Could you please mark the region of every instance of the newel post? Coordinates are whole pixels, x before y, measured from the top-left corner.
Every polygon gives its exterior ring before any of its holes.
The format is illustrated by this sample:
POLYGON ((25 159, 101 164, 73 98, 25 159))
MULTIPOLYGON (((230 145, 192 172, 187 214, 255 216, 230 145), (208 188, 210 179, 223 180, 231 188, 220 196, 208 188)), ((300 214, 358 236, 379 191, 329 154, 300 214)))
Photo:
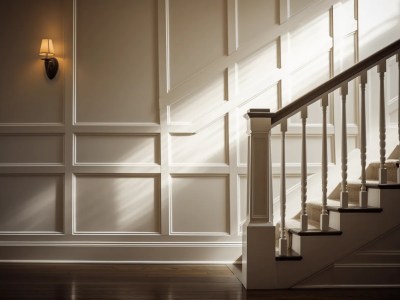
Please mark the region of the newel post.
POLYGON ((271 166, 270 144, 271 118, 273 114, 267 109, 251 109, 245 116, 248 121, 248 186, 247 193, 248 209, 247 220, 243 227, 242 279, 243 285, 248 289, 261 289, 272 288, 276 285, 275 274, 275 229, 272 218, 272 189, 271 166))

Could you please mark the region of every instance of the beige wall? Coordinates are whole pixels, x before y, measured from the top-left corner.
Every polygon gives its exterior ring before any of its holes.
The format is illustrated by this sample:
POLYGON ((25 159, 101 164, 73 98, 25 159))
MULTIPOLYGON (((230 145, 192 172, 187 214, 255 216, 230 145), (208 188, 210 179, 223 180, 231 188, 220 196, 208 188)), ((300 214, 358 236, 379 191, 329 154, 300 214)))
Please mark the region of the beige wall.
MULTIPOLYGON (((355 63, 360 55, 358 45, 364 43, 358 31, 370 21, 361 19, 373 7, 351 0, 336 1, 214 0, 8 0, 0 2, 0 39, 5 46, 0 48, 3 64, 0 76, 0 206, 0 259, 171 261, 233 261, 241 255, 241 227, 246 215, 246 161, 247 155, 246 124, 242 116, 250 108, 270 108, 275 111, 304 93, 355 63), (51 81, 47 79, 38 54, 40 38, 52 37, 60 64, 59 74, 51 81)), ((300 139, 300 118, 294 115, 289 122, 287 161, 287 187, 291 188, 299 183, 300 172, 298 147, 300 139)), ((309 110, 309 173, 317 172, 320 167, 321 119, 319 102, 309 110)), ((328 129, 329 164, 337 163, 340 152, 339 119, 334 110, 340 108, 335 102, 330 108, 328 129)), ((357 88, 352 82, 348 103, 349 152, 358 142, 357 88)), ((280 132, 273 131, 274 197, 279 195, 280 132)), ((392 6, 398 6, 398 1, 390 1, 392 6)))

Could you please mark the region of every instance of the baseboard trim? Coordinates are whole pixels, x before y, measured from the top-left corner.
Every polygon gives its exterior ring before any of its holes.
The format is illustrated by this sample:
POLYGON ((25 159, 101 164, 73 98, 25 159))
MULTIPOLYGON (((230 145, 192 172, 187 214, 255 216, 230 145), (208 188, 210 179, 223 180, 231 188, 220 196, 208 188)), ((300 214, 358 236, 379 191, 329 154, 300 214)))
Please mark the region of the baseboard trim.
POLYGON ((35 262, 58 263, 141 263, 148 264, 152 263, 169 264, 229 264, 234 263, 242 254, 242 247, 241 243, 154 243, 128 243, 124 244, 116 243, 87 243, 83 244, 77 243, 13 243, 0 243, 0 262, 35 262))

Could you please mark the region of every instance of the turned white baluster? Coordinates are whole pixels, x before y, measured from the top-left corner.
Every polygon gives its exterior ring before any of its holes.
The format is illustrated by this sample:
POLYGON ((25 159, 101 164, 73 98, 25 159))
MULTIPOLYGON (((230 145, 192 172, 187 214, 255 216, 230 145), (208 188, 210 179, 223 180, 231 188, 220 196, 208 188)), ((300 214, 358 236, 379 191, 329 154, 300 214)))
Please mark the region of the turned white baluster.
POLYGON ((380 156, 379 179, 379 184, 387 184, 387 169, 385 168, 386 154, 386 136, 385 105, 384 82, 384 75, 386 71, 386 61, 383 61, 378 64, 378 70, 380 81, 380 94, 379 127, 380 152, 380 156))
POLYGON ((327 209, 327 185, 328 181, 327 158, 327 119, 326 115, 327 113, 328 99, 328 95, 324 95, 321 100, 321 103, 323 115, 323 121, 322 144, 322 209, 320 217, 320 229, 323 231, 327 231, 329 226, 329 219, 327 209))
MULTIPOLYGON (((398 88, 398 125, 399 143, 399 148, 400 146, 400 51, 396 56, 396 60, 398 64, 398 77, 399 81, 398 88)), ((397 171, 397 183, 400 183, 400 169, 398 166, 397 171)), ((400 156, 399 159, 400 161, 400 156)))
POLYGON ((348 93, 348 83, 342 85, 340 89, 340 93, 342 98, 342 127, 341 144, 342 142, 341 149, 341 166, 342 176, 341 187, 340 200, 340 204, 342 208, 348 208, 348 200, 347 177, 347 132, 346 109, 346 97, 348 93))
POLYGON ((301 231, 308 231, 308 219, 306 202, 307 198, 307 158, 306 153, 307 155, 306 148, 306 120, 308 115, 307 106, 301 110, 302 128, 302 141, 301 164, 301 231))
POLYGON ((368 206, 368 194, 366 188, 366 118, 365 95, 365 89, 367 81, 367 73, 365 70, 360 76, 361 100, 361 145, 360 149, 361 163, 361 187, 359 197, 359 203, 360 207, 365 208, 368 206))
POLYGON ((279 243, 279 254, 285 256, 288 254, 288 245, 286 235, 285 221, 286 201, 286 184, 285 161, 285 134, 287 130, 287 120, 281 121, 281 173, 280 192, 280 196, 281 206, 280 210, 281 216, 281 229, 279 243))

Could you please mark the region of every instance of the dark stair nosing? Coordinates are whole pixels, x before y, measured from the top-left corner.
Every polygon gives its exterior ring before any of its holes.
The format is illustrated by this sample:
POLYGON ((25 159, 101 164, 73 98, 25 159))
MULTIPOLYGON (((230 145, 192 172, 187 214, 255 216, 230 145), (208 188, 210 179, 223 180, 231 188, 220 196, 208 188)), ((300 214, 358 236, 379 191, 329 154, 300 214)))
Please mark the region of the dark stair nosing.
POLYGON ((367 188, 371 188, 388 189, 400 189, 400 184, 394 183, 385 184, 373 183, 367 183, 366 186, 367 188))
POLYGON ((302 260, 302 256, 296 252, 291 249, 289 249, 287 255, 279 255, 278 250, 276 253, 276 261, 297 261, 302 260))
POLYGON ((301 229, 297 228, 293 229, 289 229, 289 232, 300 236, 322 236, 341 235, 342 233, 342 231, 330 228, 326 231, 324 231, 317 229, 310 229, 306 231, 301 231, 301 229))
POLYGON ((378 207, 369 207, 365 208, 357 207, 350 207, 346 208, 338 207, 333 207, 331 206, 326 208, 329 211, 334 211, 342 213, 379 213, 383 211, 383 209, 378 207))

